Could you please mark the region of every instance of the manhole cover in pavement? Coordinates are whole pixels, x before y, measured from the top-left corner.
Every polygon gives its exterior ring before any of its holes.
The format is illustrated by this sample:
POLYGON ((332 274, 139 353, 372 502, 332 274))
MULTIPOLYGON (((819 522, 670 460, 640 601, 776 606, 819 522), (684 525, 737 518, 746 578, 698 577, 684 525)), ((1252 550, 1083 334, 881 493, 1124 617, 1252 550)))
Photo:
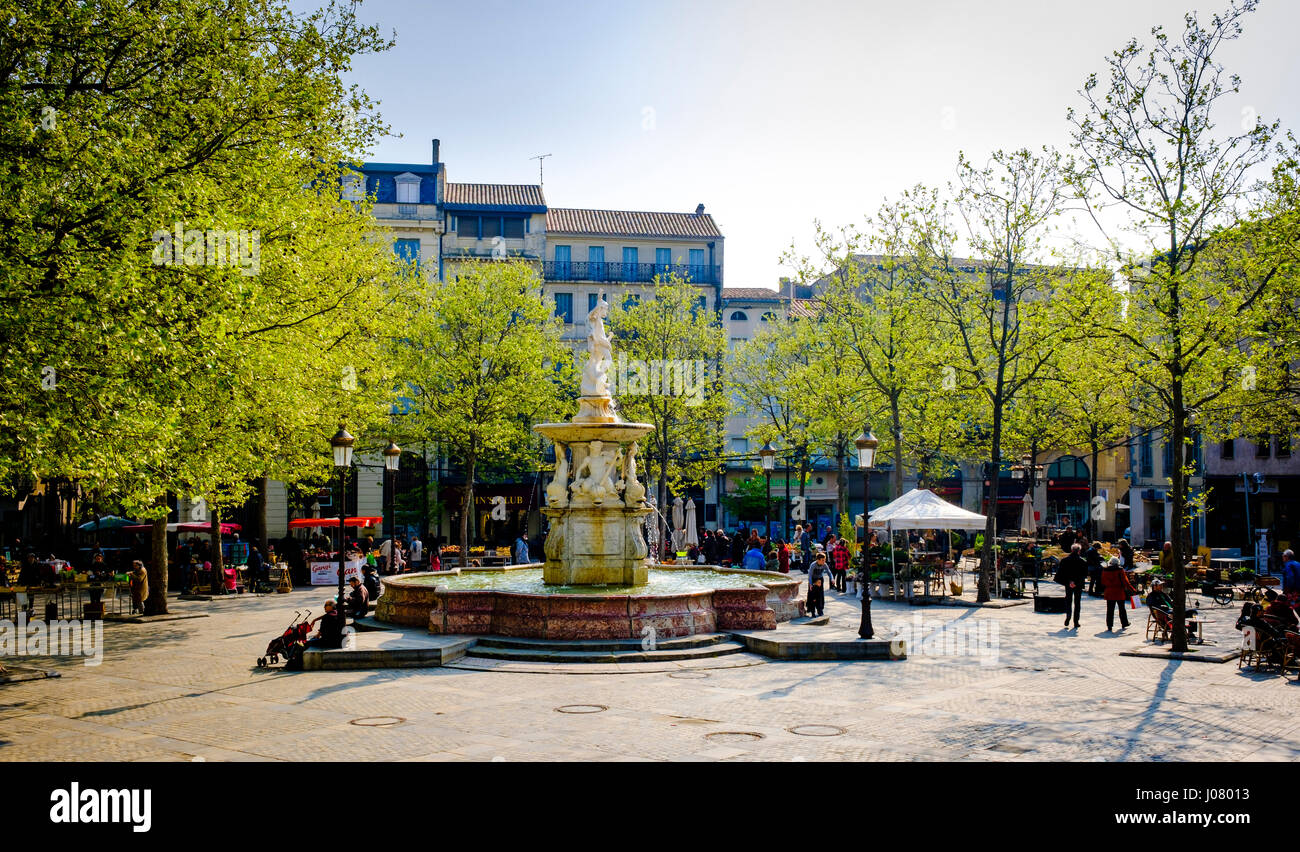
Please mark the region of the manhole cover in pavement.
POLYGON ((755 732, 716 732, 705 735, 705 739, 717 743, 745 743, 757 741, 764 738, 763 734, 755 732))
POLYGON ((847 733, 846 729, 838 726, 814 724, 796 726, 786 729, 789 732, 796 735, 818 737, 829 737, 843 735, 847 733))
POLYGON ((603 712, 609 708, 605 705, 591 704, 576 704, 572 705, 566 705, 554 708, 556 712, 571 714, 587 714, 603 712))
POLYGON ((710 676, 707 672, 687 671, 682 671, 678 672, 672 672, 668 674, 669 678, 688 679, 706 678, 710 676))
POLYGON ((377 727, 392 726, 400 724, 406 721, 404 717, 381 716, 379 717, 366 717, 350 720, 349 724, 357 726, 368 727, 377 727))

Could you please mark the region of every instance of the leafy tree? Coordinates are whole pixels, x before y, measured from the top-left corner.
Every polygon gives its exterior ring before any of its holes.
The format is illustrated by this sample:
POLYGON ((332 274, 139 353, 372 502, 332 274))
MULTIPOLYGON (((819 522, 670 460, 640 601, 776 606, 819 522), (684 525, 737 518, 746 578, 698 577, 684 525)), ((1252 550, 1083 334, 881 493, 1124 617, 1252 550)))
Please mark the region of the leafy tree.
MULTIPOLYGON (((1224 44, 1240 36, 1242 19, 1257 6, 1255 0, 1244 0, 1202 24, 1195 14, 1187 14, 1181 38, 1154 27, 1149 49, 1133 39, 1106 60, 1106 82, 1091 74, 1081 92, 1083 107, 1069 112, 1077 160, 1071 172, 1072 183, 1094 211, 1118 208, 1130 233, 1142 244, 1135 252, 1122 249, 1117 238, 1107 234, 1115 259, 1127 267, 1130 283, 1124 312, 1105 320, 1104 333, 1130 352, 1118 365, 1135 389, 1133 401, 1138 421, 1166 430, 1177 455, 1170 481, 1174 563, 1181 566, 1186 558, 1189 521, 1189 479, 1193 457, 1190 418, 1241 387, 1242 372, 1268 356, 1267 348, 1249 346, 1249 340, 1267 321, 1260 314, 1279 278, 1274 272, 1241 262, 1241 254, 1230 247, 1256 172, 1267 160, 1278 125, 1257 122, 1238 133, 1217 133, 1213 115, 1221 100, 1240 91, 1240 78, 1226 75, 1214 56, 1224 44), (1216 257, 1228 263, 1206 262, 1216 257)), ((1183 571, 1174 571, 1174 649, 1186 650, 1183 571)))
POLYGON ((397 426, 406 440, 436 442, 465 469, 459 536, 462 566, 468 562, 470 518, 474 515, 474 486, 483 463, 523 464, 532 460, 537 437, 530 429, 536 423, 560 418, 570 384, 571 352, 561 340, 562 327, 541 295, 541 282, 532 266, 516 261, 467 264, 448 282, 429 281, 407 305, 401 340, 395 341, 392 354, 413 406, 397 426))
POLYGON ((767 483, 762 471, 755 471, 752 477, 739 481, 735 489, 720 498, 725 507, 742 521, 762 521, 769 515, 773 507, 773 501, 768 500, 767 483))
POLYGON ((624 419, 655 425, 655 431, 645 439, 646 480, 656 479, 656 503, 660 510, 658 542, 666 539, 662 516, 670 492, 703 485, 720 469, 729 403, 712 373, 725 351, 725 339, 714 313, 703 309, 701 289, 676 276, 656 276, 652 298, 612 308, 608 322, 614 343, 615 365, 634 364, 644 369, 629 369, 626 384, 615 389, 624 419))
POLYGON ((364 212, 339 203, 334 164, 351 157, 381 128, 364 95, 341 82, 353 55, 388 47, 373 28, 360 26, 348 4, 297 16, 280 0, 227 0, 205 6, 181 2, 144 5, 113 0, 74 5, 40 0, 4 3, 0 55, 0 334, 18 344, 0 351, 0 480, 11 488, 34 478, 68 475, 96 492, 114 493, 155 521, 151 612, 166 608, 166 491, 210 495, 219 505, 264 468, 283 421, 261 431, 247 408, 261 397, 270 407, 300 401, 258 384, 276 365, 291 366, 289 324, 316 341, 301 354, 356 356, 344 317, 353 306, 366 309, 388 273, 375 267, 372 253, 342 267, 358 290, 344 303, 325 266, 352 251, 364 212), (243 232, 245 240, 221 245, 207 233, 243 232), (163 247, 179 226, 182 244, 163 247))

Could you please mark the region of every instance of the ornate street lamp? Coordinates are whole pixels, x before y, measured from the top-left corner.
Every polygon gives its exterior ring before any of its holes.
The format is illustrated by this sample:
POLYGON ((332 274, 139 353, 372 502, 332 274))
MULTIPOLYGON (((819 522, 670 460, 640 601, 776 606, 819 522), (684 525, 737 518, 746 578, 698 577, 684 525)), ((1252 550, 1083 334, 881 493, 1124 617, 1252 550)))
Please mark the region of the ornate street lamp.
POLYGON ((879 443, 872 432, 868 428, 856 438, 854 442, 858 452, 858 465, 863 475, 863 489, 864 501, 863 524, 864 528, 862 552, 861 556, 863 577, 860 627, 858 632, 861 639, 871 639, 874 635, 870 613, 871 600, 868 584, 868 547, 870 538, 869 517, 869 492, 870 472, 874 466, 876 453, 879 443))
POLYGON ((876 447, 881 445, 869 428, 853 440, 853 445, 858 448, 858 470, 862 472, 862 622, 858 624, 858 636, 870 640, 876 633, 871 627, 871 592, 867 585, 867 546, 871 539, 871 468, 876 467, 876 447))
POLYGON ((389 516, 387 520, 388 533, 390 537, 390 572, 395 533, 395 478, 399 465, 401 449, 391 440, 382 452, 384 459, 385 472, 388 488, 388 493, 389 516))
POLYGON ((352 463, 354 437, 344 429, 344 424, 340 423, 339 430, 330 440, 333 453, 335 466, 339 473, 341 496, 338 512, 339 516, 338 590, 336 603, 341 617, 345 617, 343 608, 344 600, 345 536, 346 498, 347 475, 352 463))
POLYGON ((770 518, 770 483, 771 473, 774 467, 775 457, 777 452, 770 442, 766 442, 759 452, 762 467, 765 473, 766 485, 765 514, 765 535, 770 536, 771 531, 770 518))

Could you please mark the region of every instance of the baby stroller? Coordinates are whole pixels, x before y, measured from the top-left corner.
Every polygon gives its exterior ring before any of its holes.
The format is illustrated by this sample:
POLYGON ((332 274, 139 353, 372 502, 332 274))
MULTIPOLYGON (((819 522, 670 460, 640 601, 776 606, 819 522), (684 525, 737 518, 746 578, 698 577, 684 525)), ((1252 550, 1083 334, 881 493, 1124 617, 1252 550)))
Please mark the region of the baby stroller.
POLYGON ((295 656, 300 656, 312 627, 309 618, 311 611, 307 610, 305 614, 301 611, 295 611, 295 618, 281 634, 271 640, 266 649, 265 656, 259 657, 256 663, 260 669, 278 663, 281 657, 288 661, 295 656))

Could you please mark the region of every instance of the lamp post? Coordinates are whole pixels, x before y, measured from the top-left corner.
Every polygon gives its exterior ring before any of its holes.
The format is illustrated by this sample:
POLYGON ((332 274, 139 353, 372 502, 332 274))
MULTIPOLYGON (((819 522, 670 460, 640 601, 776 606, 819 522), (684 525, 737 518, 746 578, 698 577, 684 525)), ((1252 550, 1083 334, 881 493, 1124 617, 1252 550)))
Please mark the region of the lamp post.
POLYGON ((870 472, 874 465, 876 452, 879 443, 869 428, 859 435, 854 442, 858 452, 858 466, 863 475, 863 491, 864 501, 863 524, 864 528, 861 560, 863 576, 862 590, 861 619, 858 633, 861 639, 871 639, 874 635, 870 613, 870 594, 867 581, 868 576, 867 555, 869 540, 869 492, 870 472))
POLYGON ((399 466, 401 451, 400 447, 391 440, 382 452, 384 459, 385 472, 388 488, 388 498, 389 516, 387 520, 388 533, 390 537, 390 561, 392 556, 393 541, 395 537, 395 476, 399 466))
POLYGON ((339 509, 338 593, 336 602, 340 616, 345 618, 343 613, 345 554, 346 478, 352 463, 354 437, 345 430, 344 424, 340 423, 339 430, 330 441, 333 452, 335 466, 339 473, 341 491, 339 509))
POLYGON ((762 467, 764 471, 766 480, 765 517, 765 536, 770 537, 771 532, 770 523, 770 480, 776 454, 776 450, 770 442, 766 442, 759 452, 762 467))

